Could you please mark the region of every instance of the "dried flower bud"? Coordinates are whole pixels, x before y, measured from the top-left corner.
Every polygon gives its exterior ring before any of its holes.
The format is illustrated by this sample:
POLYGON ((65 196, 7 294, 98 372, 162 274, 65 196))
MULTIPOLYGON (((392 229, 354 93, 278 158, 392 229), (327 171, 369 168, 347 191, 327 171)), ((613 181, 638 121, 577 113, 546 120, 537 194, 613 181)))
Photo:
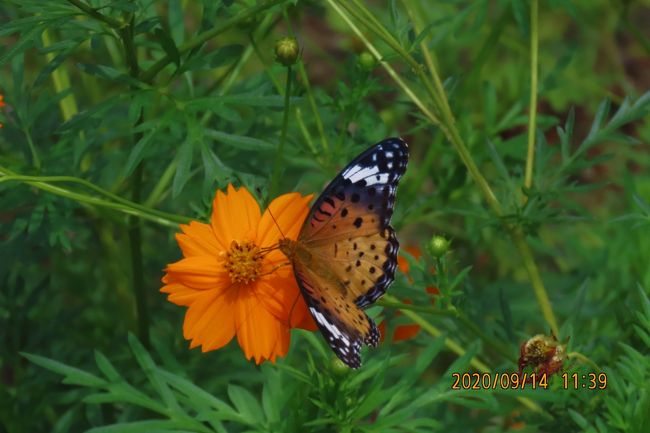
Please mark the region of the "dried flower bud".
POLYGON ((287 67, 292 65, 296 63, 300 55, 300 48, 296 38, 292 37, 284 37, 277 41, 275 45, 275 58, 277 62, 287 67))
POLYGON ((557 372, 561 369, 566 358, 566 350, 565 345, 560 344, 557 340, 555 336, 548 336, 540 334, 534 336, 521 345, 520 351, 519 366, 520 373, 526 367, 531 367, 535 373, 549 375, 557 372))

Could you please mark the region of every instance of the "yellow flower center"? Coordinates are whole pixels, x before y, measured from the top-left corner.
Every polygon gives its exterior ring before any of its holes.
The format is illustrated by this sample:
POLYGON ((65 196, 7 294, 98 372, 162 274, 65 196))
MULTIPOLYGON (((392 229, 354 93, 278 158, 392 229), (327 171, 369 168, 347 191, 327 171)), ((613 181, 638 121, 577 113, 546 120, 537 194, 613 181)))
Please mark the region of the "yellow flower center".
POLYGON ((229 249, 226 253, 225 262, 225 268, 228 270, 230 278, 233 283, 249 283, 255 280, 260 276, 262 265, 262 258, 260 254, 259 249, 253 242, 245 242, 241 244, 233 240, 229 249))

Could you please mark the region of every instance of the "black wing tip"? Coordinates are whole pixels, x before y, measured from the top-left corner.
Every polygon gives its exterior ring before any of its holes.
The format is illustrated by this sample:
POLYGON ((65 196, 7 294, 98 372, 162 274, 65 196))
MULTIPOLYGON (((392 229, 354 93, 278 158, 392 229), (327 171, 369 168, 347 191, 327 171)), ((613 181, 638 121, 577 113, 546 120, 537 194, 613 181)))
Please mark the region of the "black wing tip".
POLYGON ((377 347, 379 343, 380 339, 380 333, 373 319, 368 316, 368 321, 370 326, 370 330, 368 334, 364 338, 364 343, 371 347, 377 347))

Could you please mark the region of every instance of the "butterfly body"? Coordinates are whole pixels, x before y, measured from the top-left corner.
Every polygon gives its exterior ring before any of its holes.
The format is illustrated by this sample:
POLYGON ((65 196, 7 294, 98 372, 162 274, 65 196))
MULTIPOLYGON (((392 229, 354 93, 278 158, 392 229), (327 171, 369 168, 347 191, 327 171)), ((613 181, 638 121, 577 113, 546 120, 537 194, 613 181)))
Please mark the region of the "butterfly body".
POLYGON ((382 296, 394 278, 399 244, 390 223, 398 181, 405 172, 408 156, 408 146, 400 138, 389 138, 375 145, 352 160, 331 182, 315 202, 296 240, 282 239, 278 247, 292 263, 295 275, 310 312, 328 343, 338 357, 350 367, 357 368, 361 365, 360 350, 362 344, 377 346, 380 335, 374 322, 363 310, 382 296))

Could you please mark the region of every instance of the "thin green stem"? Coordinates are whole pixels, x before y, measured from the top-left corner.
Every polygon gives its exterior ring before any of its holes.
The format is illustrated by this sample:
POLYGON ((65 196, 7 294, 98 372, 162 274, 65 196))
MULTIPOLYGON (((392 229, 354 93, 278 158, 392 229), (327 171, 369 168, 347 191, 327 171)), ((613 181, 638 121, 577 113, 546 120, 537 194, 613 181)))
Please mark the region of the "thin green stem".
POLYGON ((296 122, 300 130, 311 153, 318 162, 319 159, 319 153, 316 148, 305 124, 303 119, 302 112, 299 107, 295 107, 295 116, 296 122))
POLYGON ((76 7, 82 11, 87 15, 92 17, 99 21, 103 22, 109 26, 118 30, 124 27, 127 24, 123 22, 102 14, 97 10, 84 2, 77 0, 68 0, 68 2, 76 7))
POLYGON ((191 219, 146 208, 125 199, 120 198, 118 202, 110 201, 80 193, 58 186, 52 185, 52 183, 64 182, 79 183, 111 198, 112 194, 84 180, 67 176, 25 176, 19 175, 7 169, 0 167, 0 183, 4 182, 13 181, 24 183, 37 188, 81 203, 110 209, 134 216, 138 218, 148 220, 164 226, 177 228, 179 223, 188 223, 191 219))
MULTIPOLYGON (((58 93, 64 92, 70 88, 70 78, 67 70, 59 65, 51 74, 55 90, 58 93)), ((78 113, 78 109, 75 97, 73 93, 70 93, 59 101, 59 105, 62 115, 64 121, 67 121, 78 113)), ((52 45, 51 35, 49 30, 45 30, 42 34, 41 38, 45 47, 52 45)), ((46 55, 46 59, 51 63, 56 57, 53 52, 48 52, 46 55)))
POLYGON ((535 143, 536 125, 537 103, 538 67, 538 0, 531 0, 531 5, 530 18, 531 24, 530 47, 531 52, 530 67, 531 78, 530 91, 530 99, 528 123, 528 137, 527 154, 524 185, 529 190, 532 186, 534 161, 535 155, 535 143))
POLYGON ((590 366, 596 370, 594 371, 602 371, 602 368, 596 363, 586 356, 579 352, 569 352, 566 356, 570 359, 575 359, 581 362, 590 366))
POLYGON ((277 80, 275 76, 271 71, 271 67, 269 63, 259 48, 256 41, 253 39, 251 39, 251 44, 258 59, 264 66, 265 73, 269 79, 276 89, 277 92, 280 93, 282 92, 282 87, 281 83, 277 80))
POLYGON ((34 167, 37 171, 40 171, 41 165, 40 159, 36 147, 34 143, 30 132, 27 127, 23 127, 23 132, 25 135, 30 151, 32 158, 32 163, 34 167))
POLYGON ((298 62, 298 72, 301 78, 301 80, 305 88, 306 95, 312 112, 314 121, 316 125, 321 142, 322 149, 325 154, 329 154, 329 146, 327 138, 325 134, 322 119, 319 112, 306 70, 302 60, 298 62))
MULTIPOLYGON (((138 335, 144 346, 150 348, 149 329, 149 318, 147 306, 147 291, 144 286, 144 272, 142 248, 142 226, 140 220, 130 217, 128 234, 131 259, 132 282, 136 303, 138 330, 138 335)), ((137 80, 140 76, 140 72, 134 40, 135 21, 133 15, 129 15, 128 26, 124 27, 120 32, 130 76, 137 80)), ((142 202, 142 196, 144 169, 144 159, 136 166, 131 179, 131 198, 133 202, 138 203, 142 202)), ((144 121, 142 109, 135 126, 136 130, 144 121)), ((139 142, 142 137, 142 132, 135 132, 133 143, 139 142)))
POLYGON ((152 191, 144 202, 144 205, 150 207, 156 205, 160 201, 164 194, 166 189, 171 182, 175 173, 178 162, 177 154, 168 165, 163 173, 154 187, 152 191))
MULTIPOLYGON (((178 47, 179 54, 184 54, 200 46, 209 40, 253 16, 257 15, 265 10, 282 3, 288 0, 268 0, 248 9, 225 21, 211 29, 196 36, 178 47)), ((141 79, 147 83, 151 82, 158 73, 166 66, 172 62, 172 57, 165 55, 142 74, 141 79)))
MULTIPOLYGON (((138 204, 123 198, 108 191, 86 180, 71 176, 35 176, 8 174, 0 177, 0 183, 8 181, 32 182, 55 183, 76 183, 92 190, 116 202, 156 217, 168 220, 170 224, 187 223, 190 219, 183 217, 156 210, 149 207, 138 204)), ((8 170, 0 168, 0 174, 8 170)))
POLYGON ((438 308, 421 306, 411 304, 407 304, 397 301, 394 297, 387 295, 377 301, 375 305, 402 310, 407 310, 421 313, 429 315, 456 318, 459 316, 458 312, 453 310, 442 310, 438 308))
POLYGON ((290 97, 292 78, 292 71, 290 66, 287 67, 286 82, 284 104, 284 112, 283 121, 280 140, 277 148, 272 176, 269 189, 269 197, 272 198, 277 194, 280 176, 281 176, 286 138, 290 109, 290 97))
POLYGON ((524 232, 519 228, 515 228, 510 231, 512 237, 520 253, 520 256, 528 273, 534 292, 543 315, 551 330, 555 335, 560 335, 558 323, 553 312, 551 304, 533 255, 525 240, 524 232))

